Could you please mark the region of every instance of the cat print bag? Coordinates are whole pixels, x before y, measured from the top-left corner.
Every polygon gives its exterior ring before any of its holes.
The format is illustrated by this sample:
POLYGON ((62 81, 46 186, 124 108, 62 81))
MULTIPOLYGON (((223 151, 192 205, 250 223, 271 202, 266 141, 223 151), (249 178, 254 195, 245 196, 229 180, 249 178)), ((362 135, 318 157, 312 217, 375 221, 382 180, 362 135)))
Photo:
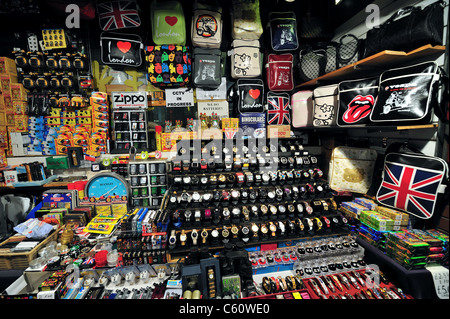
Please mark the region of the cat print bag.
POLYGON ((257 77, 261 75, 261 61, 260 44, 259 40, 233 40, 232 45, 232 50, 228 53, 231 57, 231 74, 232 78, 236 79, 241 78, 250 78, 257 77))
POLYGON ((333 148, 329 166, 329 182, 331 189, 338 191, 348 191, 362 194, 366 194, 370 188, 372 183, 374 169, 377 156, 377 151, 369 148, 361 148, 342 146, 333 148))
POLYGON ((336 117, 338 90, 338 85, 332 85, 317 87, 313 92, 314 105, 313 116, 313 126, 321 127, 324 126, 332 126, 336 124, 336 117))

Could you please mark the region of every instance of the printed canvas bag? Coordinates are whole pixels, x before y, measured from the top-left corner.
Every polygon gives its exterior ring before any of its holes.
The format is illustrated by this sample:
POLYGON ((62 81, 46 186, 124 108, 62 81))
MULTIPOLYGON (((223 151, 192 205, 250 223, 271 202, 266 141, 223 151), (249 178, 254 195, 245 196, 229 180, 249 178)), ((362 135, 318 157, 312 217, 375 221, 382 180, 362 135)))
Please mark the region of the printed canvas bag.
POLYGON ((257 77, 261 75, 261 60, 260 45, 259 40, 234 40, 232 43, 232 49, 229 53, 231 56, 231 76, 236 79, 239 78, 244 78, 257 77))
POLYGON ((377 156, 376 150, 365 148, 359 148, 343 146, 339 146, 334 148, 331 156, 329 168, 329 179, 330 187, 334 190, 348 191, 357 193, 366 194, 372 183, 373 173, 377 156))
POLYGON ((199 47, 220 48, 222 40, 222 8, 218 6, 209 6, 199 3, 195 3, 194 8, 191 26, 191 38, 193 46, 199 47))
POLYGON ((99 3, 97 5, 97 9, 99 20, 100 26, 103 31, 112 31, 122 29, 139 27, 141 25, 141 21, 138 8, 136 1, 129 0, 127 1, 114 1, 99 3))
POLYGON ((317 87, 313 92, 314 103, 313 118, 313 126, 332 126, 336 124, 337 95, 338 85, 332 85, 317 87))
POLYGON ((259 0, 232 0, 231 12, 232 34, 232 39, 255 40, 260 38, 263 32, 260 14, 260 8, 259 0))
POLYGON ((313 90, 302 90, 304 91, 299 91, 293 94, 291 98, 292 116, 292 126, 296 128, 301 127, 312 127, 313 111, 314 106, 313 101, 313 90))
POLYGON ((188 52, 188 48, 184 46, 168 45, 161 46, 146 46, 147 76, 150 83, 158 87, 179 87, 184 86, 190 81, 191 71, 191 58, 188 52))
POLYGON ((179 1, 166 1, 154 0, 151 5, 152 19, 151 18, 152 26, 152 34, 153 42, 157 45, 169 45, 167 44, 185 45, 186 39, 186 33, 185 18, 182 6, 179 1))

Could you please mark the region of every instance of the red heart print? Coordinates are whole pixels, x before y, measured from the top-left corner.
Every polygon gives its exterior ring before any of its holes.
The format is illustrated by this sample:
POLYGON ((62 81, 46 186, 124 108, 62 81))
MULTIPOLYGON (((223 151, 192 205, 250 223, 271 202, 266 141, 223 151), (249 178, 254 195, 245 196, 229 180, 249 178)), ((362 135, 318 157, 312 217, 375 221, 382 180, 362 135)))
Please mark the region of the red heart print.
POLYGON ((173 16, 166 16, 165 19, 166 23, 170 25, 170 26, 174 26, 177 22, 178 21, 177 17, 173 16))
POLYGON ((129 42, 119 41, 118 40, 117 45, 118 48, 121 52, 126 53, 130 50, 131 46, 131 43, 129 42))
POLYGON ((251 89, 249 90, 249 94, 253 99, 257 99, 258 98, 260 94, 260 90, 258 89, 251 89))

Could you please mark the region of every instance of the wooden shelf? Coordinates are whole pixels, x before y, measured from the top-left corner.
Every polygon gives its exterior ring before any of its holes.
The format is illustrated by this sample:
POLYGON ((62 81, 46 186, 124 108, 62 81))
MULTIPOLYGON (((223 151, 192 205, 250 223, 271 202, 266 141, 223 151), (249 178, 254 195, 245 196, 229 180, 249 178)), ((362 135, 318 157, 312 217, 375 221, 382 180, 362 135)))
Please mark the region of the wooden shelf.
POLYGON ((431 58, 435 58, 445 52, 446 46, 438 46, 426 45, 409 52, 386 50, 373 55, 326 74, 319 77, 303 83, 297 86, 296 88, 303 88, 315 86, 325 82, 339 81, 346 79, 354 79, 358 77, 367 77, 375 74, 379 74, 383 71, 391 67, 409 63, 426 57, 431 58))

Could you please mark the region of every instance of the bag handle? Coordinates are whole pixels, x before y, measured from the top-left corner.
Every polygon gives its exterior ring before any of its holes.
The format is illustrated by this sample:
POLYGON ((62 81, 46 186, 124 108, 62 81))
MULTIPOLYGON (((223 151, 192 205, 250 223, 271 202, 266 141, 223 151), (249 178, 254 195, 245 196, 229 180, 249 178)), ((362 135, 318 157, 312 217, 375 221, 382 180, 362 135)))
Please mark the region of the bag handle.
POLYGON ((405 141, 401 142, 396 142, 392 143, 386 148, 385 155, 395 152, 402 152, 417 153, 421 155, 425 155, 424 153, 414 147, 410 145, 408 141, 405 141))
POLYGON ((386 25, 393 22, 395 20, 402 17, 412 13, 415 11, 419 10, 419 8, 412 6, 408 6, 400 9, 391 16, 384 24, 386 25))
POLYGON ((348 64, 355 56, 358 53, 359 49, 357 44, 355 51, 351 57, 345 59, 341 57, 340 50, 341 46, 345 44, 344 43, 343 40, 348 37, 354 39, 358 44, 359 40, 355 35, 351 34, 346 34, 340 38, 337 49, 337 58, 340 63, 344 64, 348 64))

